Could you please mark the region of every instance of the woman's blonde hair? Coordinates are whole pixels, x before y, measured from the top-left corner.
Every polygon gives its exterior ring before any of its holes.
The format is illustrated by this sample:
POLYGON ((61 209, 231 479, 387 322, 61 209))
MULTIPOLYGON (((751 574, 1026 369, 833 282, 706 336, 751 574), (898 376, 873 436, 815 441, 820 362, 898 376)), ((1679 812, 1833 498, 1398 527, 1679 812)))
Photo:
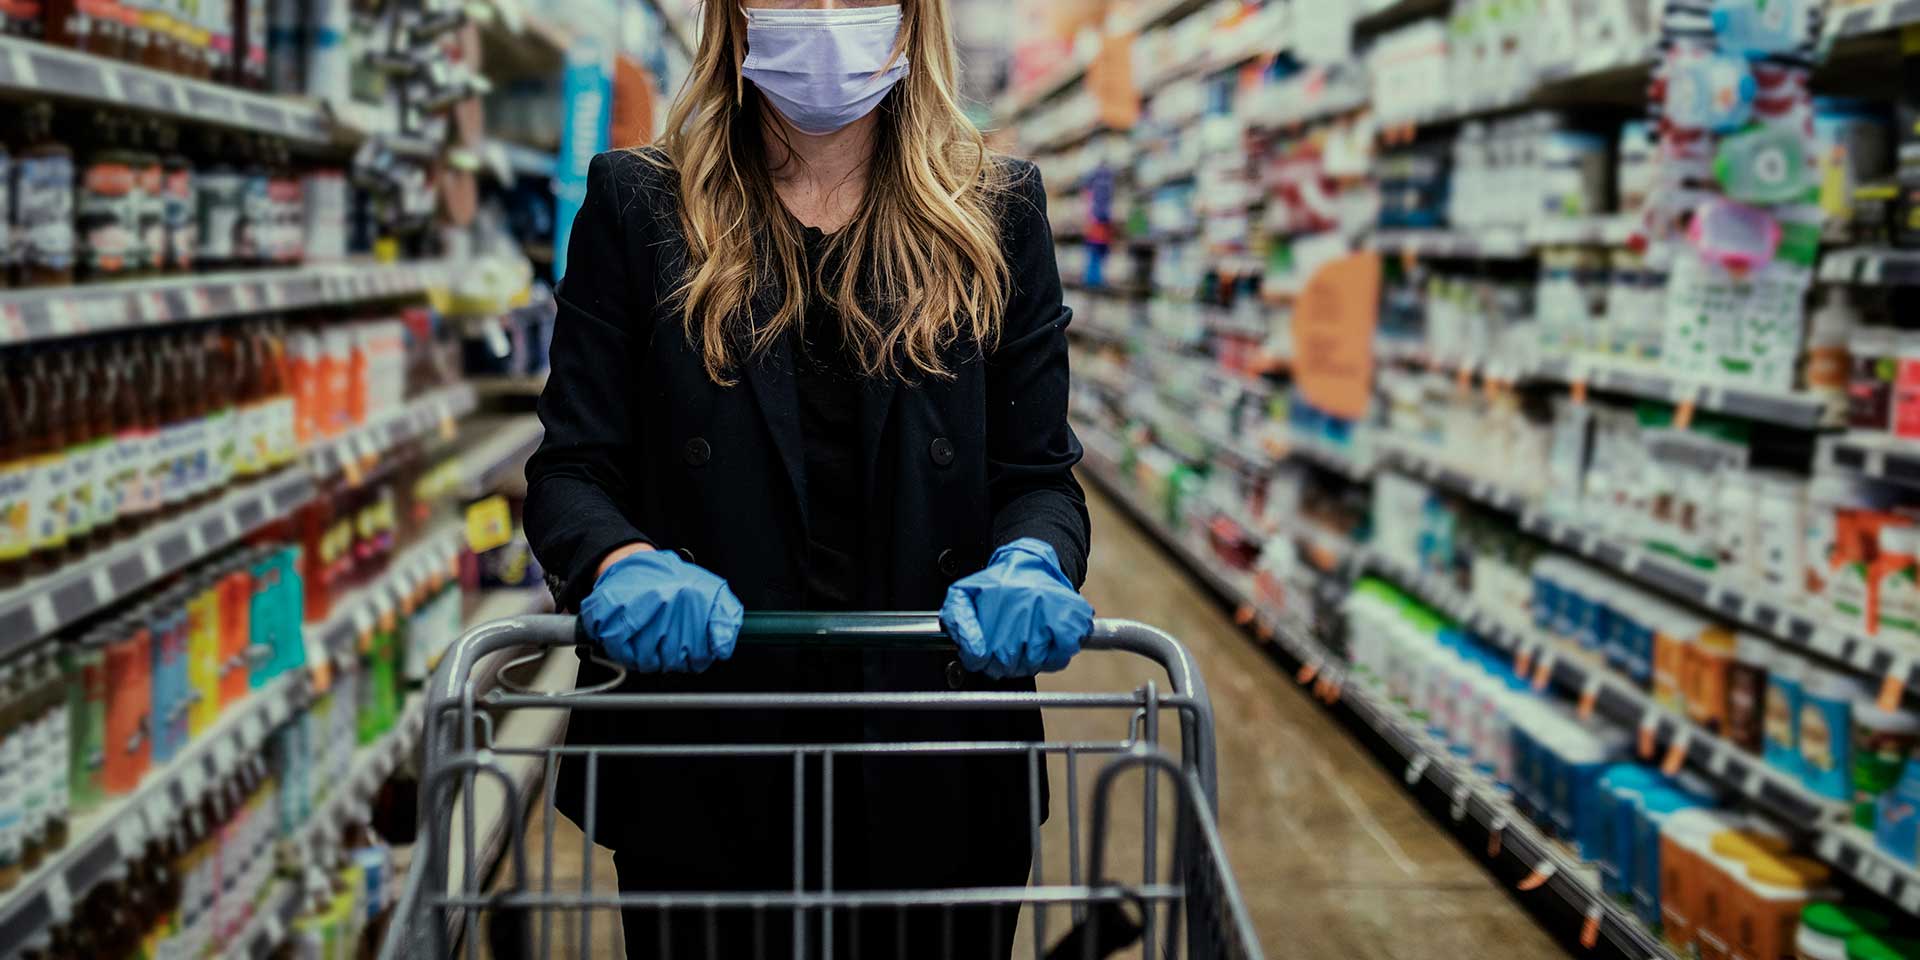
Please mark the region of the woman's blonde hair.
MULTIPOLYGON (((903 16, 895 55, 907 55, 910 70, 881 104, 866 193, 851 223, 831 236, 826 261, 845 265, 823 291, 844 319, 846 340, 858 369, 872 377, 950 376, 941 351, 963 341, 988 349, 998 338, 1009 271, 1000 244, 998 212, 1008 176, 962 109, 955 94, 957 65, 946 0, 902 0, 903 16)), ((702 349, 707 373, 716 383, 731 384, 738 364, 761 353, 803 318, 817 278, 806 277, 805 229, 783 210, 768 169, 762 119, 765 101, 740 72, 745 50, 745 20, 735 0, 706 0, 701 44, 653 157, 676 173, 689 263, 675 297, 702 349), (750 307, 770 284, 779 294, 778 308, 756 325, 750 307)))

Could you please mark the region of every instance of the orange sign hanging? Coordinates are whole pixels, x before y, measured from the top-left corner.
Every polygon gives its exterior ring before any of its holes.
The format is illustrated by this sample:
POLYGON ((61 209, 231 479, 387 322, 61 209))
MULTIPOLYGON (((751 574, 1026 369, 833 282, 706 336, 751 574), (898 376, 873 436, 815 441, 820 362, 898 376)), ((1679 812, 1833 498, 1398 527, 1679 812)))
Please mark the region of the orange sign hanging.
POLYGON ((1373 345, 1381 281, 1381 263, 1376 252, 1362 252, 1331 260, 1311 275, 1295 308, 1293 323, 1295 378, 1305 399, 1320 411, 1343 419, 1358 420, 1365 417, 1369 408, 1374 365, 1373 345))

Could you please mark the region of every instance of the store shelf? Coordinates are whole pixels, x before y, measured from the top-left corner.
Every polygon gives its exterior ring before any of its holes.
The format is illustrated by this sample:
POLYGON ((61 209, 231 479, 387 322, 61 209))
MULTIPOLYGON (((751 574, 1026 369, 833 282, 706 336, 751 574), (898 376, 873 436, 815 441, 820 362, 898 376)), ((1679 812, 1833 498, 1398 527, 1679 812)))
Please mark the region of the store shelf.
POLYGON ((1442 580, 1371 553, 1364 563, 1526 663, 1538 690, 1550 685, 1578 703, 1592 694, 1593 712, 1612 720, 1624 730, 1644 732, 1643 763, 1684 764, 1731 789, 1792 828, 1817 834, 1813 849, 1820 858, 1911 913, 1920 915, 1920 873, 1878 851, 1871 836, 1847 824, 1848 804, 1818 796, 1801 785, 1797 779, 1766 764, 1764 760, 1653 701, 1638 685, 1578 650, 1575 645, 1532 628, 1504 622, 1479 607, 1442 580))
POLYGON ((427 435, 436 429, 445 440, 454 438, 457 420, 478 408, 478 395, 471 384, 462 382, 437 389, 414 399, 383 417, 316 446, 307 452, 309 467, 315 477, 321 481, 343 473, 350 485, 357 485, 361 477, 373 470, 386 452, 401 444, 427 435))
POLYGON ((301 883, 295 879, 282 877, 275 879, 257 905, 252 919, 223 955, 227 957, 244 957, 250 960, 267 960, 285 940, 302 908, 301 883))
POLYGON ((22 878, 20 885, 0 899, 0 956, 15 957, 34 935, 71 918, 72 907, 117 865, 143 856, 148 838, 170 826, 208 787, 232 770, 244 758, 257 755, 269 734, 307 703, 308 688, 303 670, 283 675, 224 712, 211 729, 192 741, 168 765, 150 772, 138 790, 129 796, 108 802, 71 823, 69 844, 22 878))
POLYGON ((0 660, 53 635, 207 557, 293 511, 312 497, 315 488, 311 476, 295 467, 225 493, 213 503, 165 521, 126 542, 86 556, 46 576, 33 579, 0 595, 0 660))
POLYGON ((1815 430, 1830 424, 1839 411, 1825 398, 1808 392, 1774 391, 1729 384, 1710 383, 1685 379, 1657 369, 1627 367, 1585 359, 1556 358, 1542 361, 1529 373, 1529 377, 1568 385, 1584 381, 1591 389, 1680 405, 1691 403, 1697 409, 1803 430, 1815 430))
POLYGON ((1372 478, 1376 464, 1374 458, 1360 451, 1339 446, 1314 438, 1290 434, 1280 441, 1278 447, 1268 444, 1269 452, 1278 457, 1299 457, 1358 483, 1366 482, 1372 478))
POLYGON ((550 371, 543 371, 538 374, 470 377, 467 381, 481 397, 537 397, 544 391, 550 371))
POLYGON ((1644 106, 1644 91, 1654 63, 1653 51, 1638 49, 1596 48, 1585 52, 1577 59, 1548 65, 1531 86, 1454 96, 1443 106, 1406 115, 1380 115, 1382 128, 1400 125, 1434 125, 1455 123, 1531 106, 1555 106, 1618 99, 1624 104, 1631 97, 1644 106))
POLYGON ((1578 911, 1598 920, 1598 933, 1626 956, 1672 960, 1673 955, 1660 940, 1602 892, 1596 871, 1565 856, 1504 799, 1500 790, 1478 774, 1460 768, 1447 746, 1436 742, 1359 683, 1344 683, 1342 661, 1296 628, 1289 615, 1262 609, 1250 589, 1237 582, 1244 577, 1232 575, 1190 547, 1146 506, 1111 466, 1091 455, 1083 464, 1083 472, 1114 498, 1139 525, 1176 555, 1191 571, 1230 604, 1257 609, 1263 621, 1275 627, 1276 638, 1289 654, 1334 684, 1340 692, 1338 702, 1381 737, 1406 763, 1404 782, 1411 788, 1427 781, 1453 800, 1454 823, 1463 823, 1470 817, 1483 830, 1501 834, 1501 855, 1515 858, 1545 879, 1541 883, 1578 911))
POLYGON ((1776 599, 1768 588, 1749 585, 1613 539, 1584 525, 1545 516, 1527 496, 1488 482, 1399 444, 1389 454, 1390 465, 1476 501, 1518 515, 1520 529, 1639 584, 1709 611, 1715 615, 1769 637, 1779 645, 1844 666, 1879 684, 1900 684, 1912 693, 1920 693, 1920 665, 1896 644, 1886 643, 1840 629, 1776 599))
MULTIPOLYGON (((1904 249, 1881 247, 1843 247, 1824 251, 1821 255, 1817 276, 1823 282, 1871 286, 1920 285, 1920 249, 1904 249)), ((1915 0, 1914 6, 1920 10, 1920 0, 1915 0)))
POLYGON ((544 438, 544 427, 536 416, 529 414, 508 416, 493 416, 470 418, 462 426, 463 447, 459 455, 459 472, 463 486, 462 496, 473 499, 495 489, 504 481, 522 476, 525 462, 544 438))
POLYGON ((1434 228, 1430 229, 1384 229, 1377 231, 1374 237, 1374 247, 1382 253, 1440 257, 1487 259, 1512 259, 1529 257, 1533 253, 1523 232, 1517 229, 1502 230, 1489 228, 1476 231, 1434 228))
POLYGON ((295 836, 288 839, 293 863, 327 862, 327 858, 319 854, 334 845, 348 826, 357 821, 365 822, 373 799, 390 774, 410 756, 419 743, 424 724, 425 698, 420 691, 410 692, 392 728, 376 740, 356 749, 343 778, 329 785, 328 791, 295 836))
POLYGON ((1449 0, 1376 0, 1369 9, 1354 20, 1352 30, 1356 35, 1377 33, 1424 18, 1445 16, 1450 6, 1449 0))
POLYGON ((1824 469, 1848 472, 1883 481, 1911 487, 1920 487, 1920 440, 1898 438, 1888 434, 1849 434, 1822 439, 1821 464, 1824 469))
POLYGON ((1064 93, 1084 79, 1091 63, 1091 55, 1074 54, 1050 73, 1026 87, 1009 95, 1001 109, 996 111, 999 125, 1008 126, 1016 124, 1040 104, 1064 93))
POLYGON ((1128 32, 1139 32, 1177 21, 1199 9, 1206 4, 1207 0, 1149 0, 1139 6, 1137 12, 1127 25, 1128 32))
POLYGON ((0 345, 256 314, 307 309, 415 296, 449 281, 457 268, 449 261, 382 264, 366 261, 311 265, 292 268, 239 271, 49 287, 0 292, 0 345))
POLYGON ((1848 805, 1812 794, 1794 778, 1670 709, 1656 704, 1646 691, 1574 644, 1483 608, 1442 579, 1371 551, 1363 552, 1362 566, 1383 575, 1524 664, 1538 691, 1553 687, 1577 704, 1592 690, 1594 712, 1628 731, 1649 730, 1642 762, 1661 763, 1678 744, 1680 760, 1796 827, 1835 826, 1846 816, 1848 805))
POLYGON ((349 669, 364 638, 370 638, 378 624, 392 621, 400 612, 411 609, 412 601, 435 589, 454 574, 453 563, 463 543, 464 527, 459 521, 447 521, 429 531, 390 560, 375 580, 334 601, 325 620, 307 625, 303 632, 310 665, 328 662, 336 669, 349 669))
POLYGON ((1920 0, 1878 0, 1878 2, 1854 3, 1839 9, 1829 9, 1825 14, 1824 30, 1827 38, 1841 39, 1889 30, 1920 21, 1920 0))
POLYGON ((0 38, 0 92, 36 98, 88 103, 284 137, 301 143, 326 144, 333 139, 327 112, 316 103, 252 93, 228 86, 195 80, 49 44, 9 36, 0 38))

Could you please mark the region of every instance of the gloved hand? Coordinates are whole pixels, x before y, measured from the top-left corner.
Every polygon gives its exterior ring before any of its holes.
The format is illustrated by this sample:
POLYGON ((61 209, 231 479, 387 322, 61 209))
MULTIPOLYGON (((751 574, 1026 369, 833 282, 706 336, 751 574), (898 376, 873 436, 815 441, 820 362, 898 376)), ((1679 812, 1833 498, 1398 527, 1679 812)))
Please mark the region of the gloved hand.
POLYGON ((579 610, 583 628, 615 662, 641 673, 702 673, 716 661, 730 658, 743 622, 744 609, 725 581, 706 569, 687 562, 671 551, 656 550, 634 553, 615 562, 602 572, 579 610))
POLYGON ((941 621, 957 645, 962 666, 997 679, 1055 671, 1065 668, 1092 627, 1093 610, 1062 573, 1053 546, 1033 538, 1022 538, 997 549, 985 569, 955 582, 949 589, 941 611, 941 621))

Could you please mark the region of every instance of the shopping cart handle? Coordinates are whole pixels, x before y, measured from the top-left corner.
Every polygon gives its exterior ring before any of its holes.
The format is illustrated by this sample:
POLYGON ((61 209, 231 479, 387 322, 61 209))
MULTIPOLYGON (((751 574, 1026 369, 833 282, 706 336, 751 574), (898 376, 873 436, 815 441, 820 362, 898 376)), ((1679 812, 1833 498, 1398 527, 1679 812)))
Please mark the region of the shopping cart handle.
MULTIPOLYGON (((936 614, 877 612, 864 613, 750 612, 745 614, 738 638, 739 645, 763 647, 798 646, 834 646, 893 649, 952 649, 953 644, 936 614)), ((584 621, 576 621, 573 637, 575 645, 591 648, 599 646, 585 631, 584 621)))

